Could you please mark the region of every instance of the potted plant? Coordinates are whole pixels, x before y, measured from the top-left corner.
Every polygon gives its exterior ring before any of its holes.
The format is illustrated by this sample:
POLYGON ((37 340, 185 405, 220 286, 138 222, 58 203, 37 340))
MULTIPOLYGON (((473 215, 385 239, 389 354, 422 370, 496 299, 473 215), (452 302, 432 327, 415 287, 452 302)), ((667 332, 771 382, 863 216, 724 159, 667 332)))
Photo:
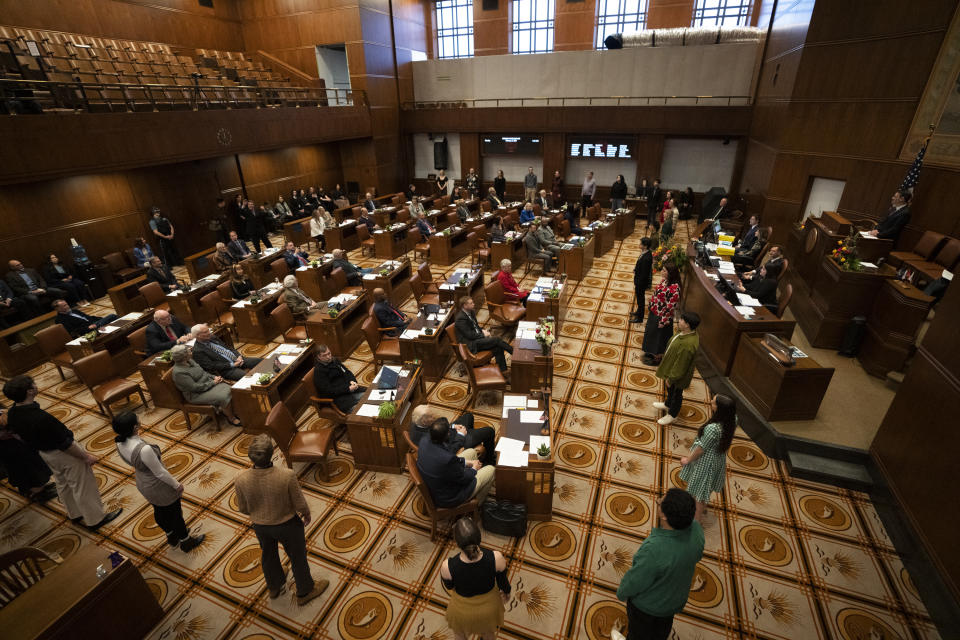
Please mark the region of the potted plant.
POLYGON ((542 355, 548 355, 551 347, 556 341, 556 337, 553 328, 553 324, 548 322, 540 323, 535 330, 536 338, 537 342, 541 345, 542 355))
POLYGON ((171 350, 165 350, 159 355, 158 359, 163 362, 170 362, 172 359, 172 355, 171 350))
POLYGON ((273 375, 272 373, 260 373, 257 378, 257 384, 263 386, 269 384, 270 380, 272 379, 273 375))
POLYGON ((389 275, 390 273, 390 269, 388 268, 384 268, 379 271, 379 275, 384 277, 389 275))
POLYGON ((550 298, 558 298, 560 294, 560 289, 555 287, 550 289, 549 289, 547 293, 550 298))
POLYGON ((327 312, 329 317, 331 318, 335 318, 337 317, 339 312, 338 311, 335 307, 328 307, 327 312))
POLYGON ((314 268, 315 268, 319 267, 321 263, 319 259, 315 259, 310 262, 310 266, 314 268))
POLYGON ((837 247, 832 251, 831 256, 832 260, 843 270, 857 272, 863 271, 864 269, 858 256, 856 231, 854 229, 850 235, 844 240, 837 241, 837 247))
POLYGON ((388 420, 393 418, 396 414, 396 404, 392 401, 386 401, 379 405, 378 414, 378 419, 383 420, 388 420))
POLYGON ((549 459, 551 452, 550 448, 545 444, 541 444, 537 451, 537 455, 539 460, 545 460, 549 459))
POLYGON ((468 278, 466 274, 462 274, 460 278, 458 284, 462 287, 466 286, 468 282, 468 278))
POLYGON ((91 342, 97 338, 98 334, 97 330, 91 330, 83 335, 83 339, 89 342, 91 342))

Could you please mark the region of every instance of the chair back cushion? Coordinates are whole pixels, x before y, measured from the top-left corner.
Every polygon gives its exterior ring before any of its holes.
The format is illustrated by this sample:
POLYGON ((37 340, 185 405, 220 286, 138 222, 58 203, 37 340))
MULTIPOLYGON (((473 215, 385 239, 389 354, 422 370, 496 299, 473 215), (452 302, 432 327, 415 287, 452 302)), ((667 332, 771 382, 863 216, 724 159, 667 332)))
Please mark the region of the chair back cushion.
POLYGON ((793 295, 793 289, 792 284, 788 283, 783 286, 783 292, 780 299, 777 310, 777 314, 778 318, 782 318, 785 311, 793 295))
POLYGON ((55 324, 37 331, 34 335, 41 350, 46 357, 52 357, 66 350, 66 345, 72 338, 63 325, 55 324))
POLYGON ((452 323, 447 326, 445 330, 447 334, 449 340, 455 351, 456 351, 456 347, 460 344, 457 338, 455 325, 452 323))
POLYGON ((948 270, 952 270, 960 258, 960 240, 952 238, 950 238, 936 256, 934 262, 948 270))
POLYGON ((279 446, 286 458, 290 445, 297 433, 297 428, 295 420, 282 400, 272 408, 267 417, 265 423, 265 429, 279 446))
POLYGON ((410 474, 411 478, 420 494, 429 513, 433 517, 435 517, 436 511, 436 507, 425 483, 417 467, 417 461, 413 454, 408 452, 406 456, 407 467, 410 474))
POLYGON ((362 330, 364 334, 371 352, 375 353, 380 342, 380 336, 378 330, 378 324, 375 318, 369 315, 362 325, 362 330))
MULTIPOLYGON (((504 300, 504 293, 502 284, 496 279, 496 273, 491 277, 491 282, 484 286, 485 297, 488 302, 497 305, 503 304, 504 300)), ((491 312, 493 311, 491 307, 491 312)))
POLYGON ((913 249, 913 253, 917 254, 927 260, 932 260, 936 254, 947 241, 947 237, 942 234, 932 231, 925 231, 913 249))
POLYGON ((219 294, 221 301, 225 300, 229 300, 233 299, 233 295, 232 286, 230 280, 227 280, 217 286, 217 291, 219 294))
POLYGON ((156 282, 151 282, 138 288, 138 290, 150 307, 156 307, 166 303, 165 294, 161 286, 156 282))
POLYGON ((180 405, 184 405, 188 404, 182 394, 180 390, 173 381, 173 368, 171 367, 161 375, 161 381, 168 391, 170 398, 175 398, 180 405))
POLYGON ((111 357, 108 351, 103 350, 84 357, 74 362, 74 369, 78 376, 86 385, 92 389, 114 376, 111 357))
POLYGON ((429 263, 425 261, 420 263, 417 269, 417 272, 422 282, 433 282, 433 279, 429 263))
POLYGON ((123 250, 123 254, 127 262, 128 266, 137 267, 142 266, 137 263, 136 257, 134 253, 133 248, 128 248, 123 250))
POLYGON ((147 326, 144 326, 128 334, 127 339, 128 341, 135 351, 147 352, 146 332, 147 326))
POLYGON ((276 327, 281 333, 285 332, 294 326, 294 318, 292 313, 286 304, 281 302, 271 312, 271 317, 276 327))
POLYGON ((360 242, 363 242, 370 239, 371 235, 368 227, 364 224, 360 225, 357 225, 357 235, 360 242))
POLYGON ((219 291, 213 291, 200 298, 200 306, 206 311, 209 318, 213 319, 218 318, 220 312, 224 306, 219 291))
POLYGON ((446 215, 446 219, 449 225, 453 226, 459 223, 459 218, 455 212, 450 212, 446 215))
POLYGON ((419 303, 425 292, 425 288, 421 279, 419 273, 414 273, 409 280, 413 293, 418 303, 419 303))
POLYGON ((103 256, 103 260, 109 267, 112 272, 116 272, 128 268, 128 266, 123 256, 120 252, 115 252, 103 256))
POLYGON ((285 259, 281 258, 270 263, 270 270, 273 276, 281 281, 290 273, 289 267, 285 259))
POLYGON ((335 289, 339 292, 346 288, 348 285, 348 281, 345 273, 342 268, 338 267, 331 271, 330 275, 335 285, 335 289))

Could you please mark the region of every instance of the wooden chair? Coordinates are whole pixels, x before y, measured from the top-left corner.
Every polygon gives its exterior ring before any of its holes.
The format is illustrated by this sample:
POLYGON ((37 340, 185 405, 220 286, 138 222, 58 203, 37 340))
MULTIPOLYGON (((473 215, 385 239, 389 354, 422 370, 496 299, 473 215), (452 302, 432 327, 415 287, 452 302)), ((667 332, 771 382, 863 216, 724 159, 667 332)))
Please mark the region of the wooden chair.
POLYGON ((222 303, 227 304, 234 302, 234 295, 231 282, 228 278, 228 280, 220 284, 216 287, 216 291, 220 296, 222 303))
MULTIPOLYGON (((461 374, 466 374, 466 363, 461 361, 457 347, 461 344, 458 340, 456 333, 456 329, 454 324, 450 324, 445 330, 451 345, 452 349, 461 369, 461 374)), ((490 350, 483 350, 471 354, 473 361, 480 364, 487 364, 493 357, 493 352, 490 350)), ((466 350, 469 354, 469 349, 466 350)))
POLYGON ((478 236, 476 232, 471 232, 467 234, 467 241, 471 251, 471 264, 476 265, 478 264, 488 266, 491 259, 491 252, 485 240, 478 236))
POLYGON ((142 267, 131 266, 120 252, 114 252, 103 256, 103 261, 107 264, 115 279, 119 282, 124 282, 135 278, 145 273, 146 269, 142 267))
POLYGON ((166 300, 166 295, 162 287, 156 282, 151 282, 138 288, 139 293, 143 296, 148 306, 156 310, 164 310, 169 311, 169 304, 166 300))
POLYGON ((146 336, 146 325, 128 334, 127 339, 133 349, 135 354, 141 358, 145 358, 149 355, 148 350, 146 336))
POLYGON ((782 266, 781 271, 778 277, 778 283, 783 281, 784 276, 789 268, 789 259, 785 258, 782 261, 782 266))
POLYGON ((9 603, 45 576, 42 561, 57 565, 59 562, 50 557, 41 549, 34 547, 21 547, 0 555, 0 607, 9 603))
POLYGON ((346 275, 342 268, 338 267, 331 271, 330 276, 334 283, 335 289, 340 293, 355 295, 359 295, 363 290, 363 286, 349 286, 346 275))
POLYGON ((448 226, 450 227, 455 226, 459 224, 459 218, 456 212, 454 211, 446 214, 445 218, 448 226))
POLYGON ((430 248, 429 239, 425 237, 417 229, 411 229, 416 233, 420 233, 421 242, 414 244, 414 261, 416 261, 418 253, 423 259, 429 259, 430 253, 430 248))
POLYGON ((418 454, 419 448, 413 441, 410 436, 408 430, 403 430, 403 437, 406 442, 408 447, 410 451, 415 456, 418 454))
POLYGON ((402 364, 399 339, 394 337, 388 337, 383 335, 380 325, 375 316, 371 315, 364 321, 362 328, 376 366, 379 367, 385 362, 389 362, 397 364, 402 364))
POLYGON ((948 237, 942 234, 931 231, 925 231, 914 246, 911 251, 891 251, 888 256, 888 263, 897 268, 907 260, 932 261, 936 255, 948 241, 948 237))
POLYGON ((371 256, 375 255, 375 242, 370 233, 369 228, 365 225, 357 225, 357 235, 360 243, 361 255, 365 255, 368 249, 371 256))
POLYGON ((512 302, 506 300, 502 285, 497 279, 493 279, 484 288, 485 296, 490 318, 494 319, 502 326, 506 328, 515 328, 519 321, 525 318, 526 309, 522 305, 512 302))
POLYGON ((217 323, 226 325, 235 339, 237 339, 237 332, 235 319, 233 313, 224 302, 218 289, 201 297, 200 302, 201 308, 205 310, 208 316, 214 318, 217 323))
POLYGON ((470 515, 475 521, 477 518, 479 505, 476 499, 471 499, 460 505, 450 508, 440 508, 435 505, 427 487, 417 467, 416 458, 409 451, 406 455, 406 464, 412 480, 421 496, 431 519, 431 542, 436 540, 437 525, 439 521, 448 520, 455 521, 459 516, 470 515))
POLYGON ((195 404, 187 402, 182 393, 176 386, 173 380, 173 369, 171 368, 162 374, 161 379, 162 384, 166 387, 170 398, 175 398, 178 405, 177 409, 182 413, 188 429, 189 430, 193 428, 189 414, 198 414, 213 417, 218 431, 221 427, 220 422, 221 413, 216 407, 212 405, 195 404))
POLYGON ((265 431, 270 434, 281 450, 289 468, 292 468, 292 462, 320 462, 324 480, 329 480, 328 453, 332 447, 335 455, 339 455, 333 427, 328 427, 318 430, 298 431, 296 422, 284 403, 280 400, 269 412, 264 425, 265 431))
POLYGON ((788 283, 783 286, 783 292, 781 296, 775 314, 776 312, 777 317, 782 319, 784 313, 793 295, 793 289, 792 284, 788 283))
POLYGON ((417 272, 424 286, 426 293, 433 293, 438 294, 439 290, 439 285, 443 282, 435 280, 432 275, 430 263, 428 262, 421 262, 417 268, 417 272))
POLYGON ((318 417, 322 418, 334 423, 334 437, 335 441, 339 441, 343 436, 347 434, 347 414, 343 413, 335 403, 333 398, 319 397, 314 384, 314 372, 311 368, 304 375, 301 381, 304 389, 309 393, 310 401, 314 408, 318 417))
POLYGON ((72 357, 66 348, 66 343, 73 340, 63 325, 55 324, 37 331, 34 335, 40 349, 46 357, 57 369, 62 380, 66 380, 62 368, 67 367, 73 371, 75 367, 72 357))
POLYGON ((465 344, 457 344, 456 351, 459 359, 466 367, 472 393, 467 406, 472 406, 478 395, 483 392, 500 390, 505 392, 507 383, 506 379, 496 364, 481 364, 467 348, 465 344))
POLYGON ((296 321, 288 306, 284 303, 280 303, 270 313, 271 317, 277 328, 280 332, 285 342, 294 342, 306 339, 307 335, 305 325, 296 321))
POLYGON ((98 351, 74 362, 74 369, 77 375, 90 391, 98 405, 101 412, 112 419, 114 415, 110 405, 135 393, 139 394, 144 407, 149 407, 142 389, 138 383, 130 381, 116 375, 110 353, 106 351, 98 351))
POLYGON ((271 262, 269 268, 271 275, 282 283, 283 279, 290 274, 290 270, 286 260, 281 258, 282 259, 275 260, 271 262))
POLYGON ((434 293, 426 293, 426 289, 418 273, 414 273, 409 280, 413 294, 416 299, 418 305, 423 305, 428 304, 439 305, 440 303, 438 294, 434 293))
POLYGON ((489 213, 491 210, 491 205, 489 200, 483 199, 480 203, 481 213, 489 213))

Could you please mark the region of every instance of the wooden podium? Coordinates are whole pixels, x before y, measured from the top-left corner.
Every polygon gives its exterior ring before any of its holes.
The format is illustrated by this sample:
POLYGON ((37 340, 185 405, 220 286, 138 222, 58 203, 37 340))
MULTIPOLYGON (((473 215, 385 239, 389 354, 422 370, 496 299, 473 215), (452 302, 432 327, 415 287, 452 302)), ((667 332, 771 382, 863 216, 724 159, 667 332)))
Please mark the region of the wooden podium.
POLYGON ((891 371, 901 371, 914 350, 915 336, 928 313, 934 299, 907 282, 889 279, 884 282, 875 298, 867 323, 865 336, 858 357, 865 370, 873 376, 884 377, 891 371))

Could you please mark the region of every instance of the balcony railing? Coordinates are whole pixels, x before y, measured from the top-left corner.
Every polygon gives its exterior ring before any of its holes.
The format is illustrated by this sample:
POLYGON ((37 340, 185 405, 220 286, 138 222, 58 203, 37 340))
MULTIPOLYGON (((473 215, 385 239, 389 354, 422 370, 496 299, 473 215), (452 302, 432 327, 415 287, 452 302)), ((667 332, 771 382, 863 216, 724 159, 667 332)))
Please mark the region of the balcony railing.
POLYGON ((709 95, 711 96, 602 96, 578 97, 534 97, 512 98, 474 98, 451 101, 410 101, 402 103, 402 108, 409 110, 432 109, 504 107, 533 107, 556 106, 562 107, 583 106, 749 106, 753 100, 750 96, 709 95))
POLYGON ((0 114, 34 114, 54 112, 147 112, 181 110, 299 107, 309 108, 366 105, 365 92, 352 90, 287 86, 259 86, 204 84, 195 81, 189 84, 142 84, 48 81, 42 80, 0 79, 0 114))

